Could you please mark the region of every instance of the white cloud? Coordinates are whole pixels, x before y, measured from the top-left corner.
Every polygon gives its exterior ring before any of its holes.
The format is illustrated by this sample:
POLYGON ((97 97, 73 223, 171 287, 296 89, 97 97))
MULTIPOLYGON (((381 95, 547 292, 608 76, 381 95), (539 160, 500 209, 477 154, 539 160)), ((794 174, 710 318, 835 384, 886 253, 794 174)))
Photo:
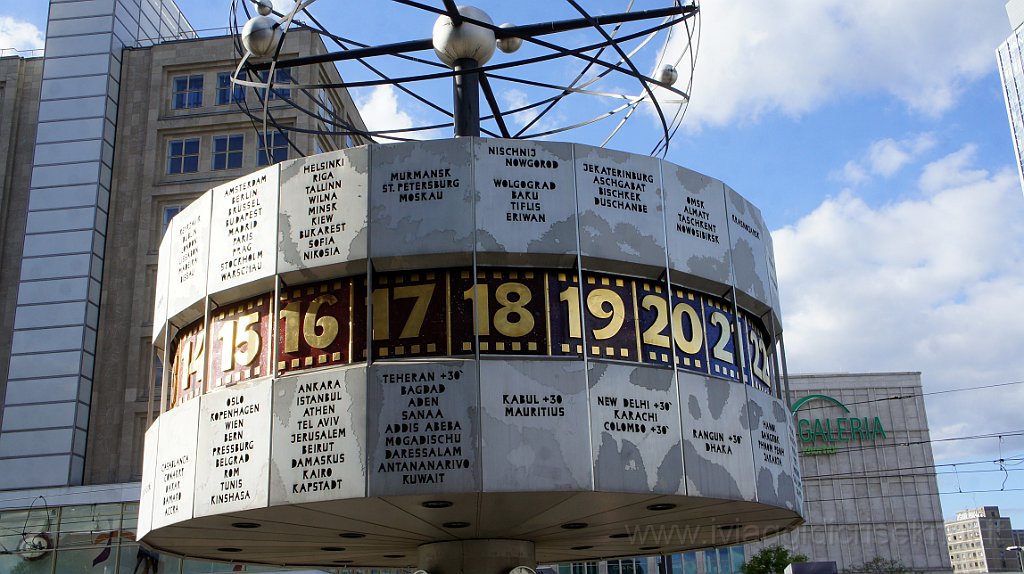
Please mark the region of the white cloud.
POLYGON ((912 138, 897 141, 891 138, 887 138, 872 143, 861 160, 851 160, 846 163, 841 171, 833 175, 833 179, 837 179, 854 186, 870 181, 872 175, 890 178, 902 169, 935 147, 936 141, 933 135, 929 133, 924 133, 912 138))
POLYGON ((0 16, 0 50, 11 48, 20 51, 38 50, 44 48, 44 35, 36 26, 28 22, 18 20, 9 16, 0 16))
MULTIPOLYGON (((368 93, 358 94, 355 98, 361 116, 369 131, 397 130, 406 129, 417 125, 412 116, 400 108, 396 89, 389 85, 382 85, 376 87, 368 93)), ((394 132, 387 135, 416 139, 424 139, 429 135, 422 132, 394 132)), ((381 141, 391 141, 383 138, 377 138, 381 141)))
MULTIPOLYGON (((974 167, 975 147, 969 146, 925 166, 912 198, 874 209, 849 191, 826 201, 798 222, 774 233, 790 372, 922 371, 926 391, 970 387, 1021 380, 1020 355, 1024 340, 1024 199, 1016 174, 1007 169, 994 174, 974 167)), ((1020 412, 1024 411, 1024 388, 1012 388, 943 394, 928 398, 930 423, 936 434, 979 434, 1020 428, 1020 412)), ((961 441, 935 444, 937 458, 978 458, 979 450, 996 448, 994 438, 986 444, 961 441)), ((1013 448, 1021 451, 1021 438, 1013 448)))
POLYGON ((968 9, 953 0, 863 0, 859 2, 836 0, 763 2, 756 0, 702 2, 701 43, 687 125, 695 129, 705 124, 722 124, 738 120, 754 120, 763 114, 778 112, 796 116, 814 110, 829 101, 852 94, 881 93, 896 97, 910 108, 929 115, 940 114, 955 104, 965 83, 995 69, 994 49, 1010 32, 1002 0, 973 1, 968 9))

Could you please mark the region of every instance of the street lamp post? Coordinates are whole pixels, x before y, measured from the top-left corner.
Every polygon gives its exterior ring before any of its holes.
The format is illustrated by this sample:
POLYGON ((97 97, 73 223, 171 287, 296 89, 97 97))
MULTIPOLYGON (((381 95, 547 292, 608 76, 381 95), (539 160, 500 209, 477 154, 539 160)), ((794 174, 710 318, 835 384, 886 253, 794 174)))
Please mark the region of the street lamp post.
POLYGON ((1016 545, 1010 546, 1005 549, 1009 551, 1013 551, 1017 553, 1022 572, 1024 572, 1024 547, 1016 545))

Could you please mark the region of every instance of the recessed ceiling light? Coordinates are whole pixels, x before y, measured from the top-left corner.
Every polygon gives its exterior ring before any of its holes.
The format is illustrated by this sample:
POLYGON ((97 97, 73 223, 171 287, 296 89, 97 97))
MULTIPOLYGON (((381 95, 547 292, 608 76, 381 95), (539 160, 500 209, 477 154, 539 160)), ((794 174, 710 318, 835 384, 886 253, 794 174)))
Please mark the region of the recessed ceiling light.
POLYGON ((660 546, 644 546, 646 547, 641 547, 638 549, 645 551, 656 550, 660 548, 660 546))
POLYGON ((607 536, 612 539, 617 539, 626 538, 630 536, 628 533, 618 533, 614 534, 607 536))
POLYGON ((260 528, 261 524, 253 522, 237 522, 232 524, 233 527, 241 529, 251 529, 260 528))
POLYGON ((366 534, 355 532, 347 532, 339 534, 340 537, 348 539, 358 539, 365 538, 366 534))
POLYGON ((660 503, 658 504, 654 504, 647 506, 647 509, 653 511, 663 511, 670 510, 676 508, 676 504, 666 503, 660 503))
POLYGON ((719 527, 719 530, 726 531, 730 531, 739 529, 743 528, 743 526, 739 524, 734 524, 730 525, 724 525, 719 527))
POLYGON ((589 545, 585 545, 583 546, 579 546, 571 547, 571 550, 585 550, 593 548, 593 546, 589 545))
POLYGON ((588 527, 588 523, 574 522, 572 523, 566 523, 561 525, 561 528, 570 530, 581 529, 588 527))
POLYGON ((443 500, 429 500, 431 501, 426 501, 420 504, 425 508, 432 509, 438 509, 447 508, 453 506, 453 504, 451 501, 443 500))
POLYGON ((243 550, 239 548, 225 547, 221 547, 223 548, 217 548, 218 553, 219 552, 232 553, 242 552, 243 550))
POLYGON ((387 555, 381 555, 385 558, 397 559, 400 558, 405 558, 405 555, 389 554, 387 555))
POLYGON ((442 528, 455 529, 470 527, 470 523, 458 521, 448 522, 442 524, 442 528))
POLYGON ((327 552, 341 552, 345 550, 345 548, 341 547, 328 546, 324 547, 321 547, 320 550, 327 552))

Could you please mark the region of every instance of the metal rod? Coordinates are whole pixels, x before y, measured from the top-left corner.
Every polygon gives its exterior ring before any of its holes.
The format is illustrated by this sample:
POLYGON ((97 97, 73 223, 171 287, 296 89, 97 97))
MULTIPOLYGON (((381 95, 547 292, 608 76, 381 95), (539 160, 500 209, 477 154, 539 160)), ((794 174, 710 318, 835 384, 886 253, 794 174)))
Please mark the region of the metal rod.
POLYGON ((503 138, 512 138, 505 123, 504 118, 495 97, 486 74, 480 71, 478 78, 479 82, 492 113, 501 133, 503 138))
MULTIPOLYGON (((590 19, 583 18, 503 28, 463 17, 464 20, 492 30, 496 39, 516 37, 540 36, 590 27, 594 25, 612 24, 658 18, 696 12, 696 8, 692 6, 674 6, 665 8, 634 12, 596 16, 590 19)), ((432 39, 422 39, 383 45, 281 60, 277 62, 278 67, 292 67, 329 62, 343 61, 404 52, 420 51, 433 49, 432 39)), ((252 64, 254 70, 262 70, 271 68, 271 61, 252 64)))
POLYGON ((457 73, 453 76, 454 119, 455 137, 480 137, 479 78, 479 73, 475 71, 469 72, 463 71, 477 69, 479 65, 475 59, 463 58, 455 61, 453 68, 457 73))
POLYGON ((446 11, 454 27, 458 27, 462 25, 464 19, 458 10, 457 6, 453 0, 442 0, 446 11))

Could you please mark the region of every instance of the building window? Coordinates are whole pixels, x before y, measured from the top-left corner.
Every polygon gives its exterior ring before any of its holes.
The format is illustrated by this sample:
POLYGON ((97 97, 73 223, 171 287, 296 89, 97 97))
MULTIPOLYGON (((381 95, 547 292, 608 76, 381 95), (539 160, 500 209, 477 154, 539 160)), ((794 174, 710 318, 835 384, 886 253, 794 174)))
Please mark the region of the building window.
POLYGON ((165 205, 162 210, 161 227, 161 237, 165 234, 173 217, 179 213, 183 207, 182 205, 165 205))
MULTIPOLYGON (((270 92, 269 100, 282 99, 290 98, 290 89, 278 87, 283 84, 287 84, 294 83, 288 68, 280 68, 275 70, 273 86, 270 92)), ((260 72, 260 78, 261 82, 267 82, 268 70, 264 70, 260 72)), ((264 99, 264 90, 260 89, 258 92, 261 100, 264 99)))
POLYGON ((234 169, 242 167, 244 143, 244 135, 236 134, 237 135, 217 136, 213 138, 212 170, 217 170, 234 169))
POLYGON ((189 76, 178 76, 173 79, 174 90, 173 93, 173 105, 174 109, 178 109, 197 108, 202 106, 203 79, 203 75, 193 75, 189 76))
POLYGON ((194 173, 198 171, 199 162, 200 138, 191 138, 182 140, 170 140, 168 148, 168 165, 167 174, 173 174, 194 173))
POLYGON ((258 137, 259 143, 257 163, 260 166, 264 166, 274 164, 288 159, 288 140, 286 134, 279 132, 268 132, 265 137, 262 136, 258 137))
POLYGON ((217 105, 223 105, 245 101, 245 90, 244 86, 238 85, 233 85, 231 81, 232 74, 229 72, 218 73, 217 82, 218 80, 216 101, 217 105))

